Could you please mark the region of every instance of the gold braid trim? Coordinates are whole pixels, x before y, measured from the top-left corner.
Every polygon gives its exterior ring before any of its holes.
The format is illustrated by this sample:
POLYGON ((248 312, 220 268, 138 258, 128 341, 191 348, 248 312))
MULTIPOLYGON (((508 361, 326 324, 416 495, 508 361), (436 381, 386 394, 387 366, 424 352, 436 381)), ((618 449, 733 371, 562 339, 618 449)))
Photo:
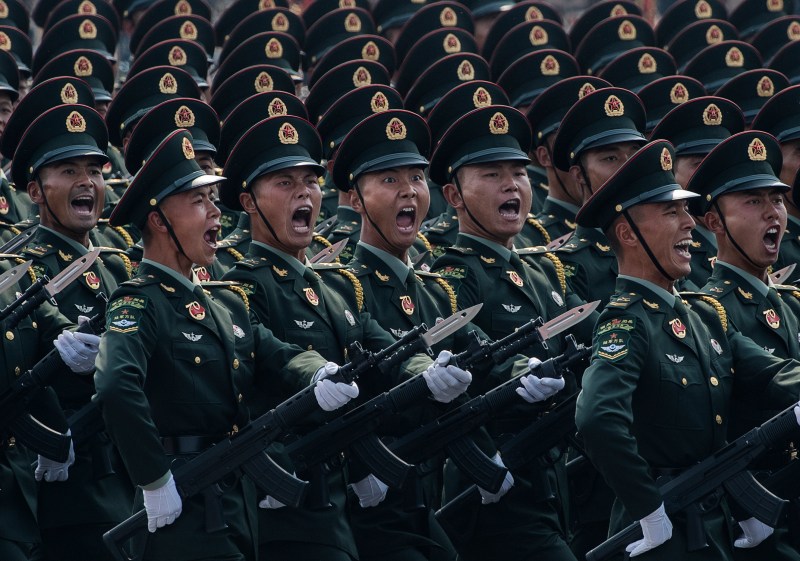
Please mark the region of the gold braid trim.
POLYGON ((230 248, 225 248, 237 261, 241 261, 245 259, 244 255, 239 252, 239 251, 232 247, 228 247, 230 248))
POLYGON ((457 300, 456 295, 454 291, 447 281, 443 278, 438 277, 433 279, 443 288, 449 298, 451 307, 451 311, 454 315, 458 311, 457 304, 457 300))
POLYGON ((726 311, 720 302, 711 296, 704 295, 699 297, 701 300, 707 303, 715 309, 718 315, 724 331, 727 332, 728 327, 727 316, 726 311))
POLYGON ((249 299, 244 289, 237 285, 228 285, 227 288, 239 295, 243 301, 248 312, 249 313, 250 308, 249 299))
POLYGON ((794 290, 791 292, 793 296, 799 300, 800 300, 800 291, 794 290))
POLYGON ((363 309, 364 299, 364 295, 363 288, 360 282, 356 276, 348 270, 344 269, 336 269, 336 271, 344 276, 353 284, 358 310, 360 313, 363 309))
POLYGON ((11 232, 15 235, 17 235, 21 233, 21 230, 12 225, 9 225, 9 228, 11 232))
POLYGON ((314 234, 312 239, 318 243, 319 243, 326 247, 331 247, 332 243, 326 239, 326 238, 321 235, 318 234, 314 234))
POLYGON ((558 279, 562 292, 562 296, 566 297, 566 291, 567 287, 566 282, 564 266, 558 257, 554 254, 550 252, 546 252, 542 254, 552 262, 555 268, 558 279))
POLYGON ((420 232, 417 233, 417 238, 423 242, 424 246, 427 251, 431 252, 434 250, 433 249, 429 241, 426 237, 425 235, 420 232))
POLYGON ((545 242, 543 245, 547 245, 552 241, 549 234, 542 224, 536 219, 530 216, 527 220, 528 223, 541 233, 545 242))
POLYGON ((115 226, 111 228, 118 233, 123 239, 129 248, 134 246, 135 244, 132 238, 128 232, 121 226, 115 226))
POLYGON ((133 269, 132 263, 129 257, 124 253, 119 253, 118 256, 123 260, 124 264, 128 277, 130 278, 132 277, 133 269))
MULTIPOLYGON (((29 267, 27 271, 28 274, 33 282, 35 283, 37 279, 32 267, 29 267)), ((24 259, 19 257, 15 257, 13 260, 19 264, 25 263, 27 260, 24 259)))

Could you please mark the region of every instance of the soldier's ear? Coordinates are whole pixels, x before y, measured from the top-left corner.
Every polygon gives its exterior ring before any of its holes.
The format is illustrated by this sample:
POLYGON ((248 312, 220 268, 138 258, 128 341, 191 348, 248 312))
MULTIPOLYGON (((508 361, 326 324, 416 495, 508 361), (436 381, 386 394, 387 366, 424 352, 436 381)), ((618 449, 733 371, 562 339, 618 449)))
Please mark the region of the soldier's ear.
POLYGON ((724 225, 720 219, 719 214, 714 210, 710 210, 703 216, 702 221, 708 229, 710 231, 715 234, 723 235, 725 231, 724 225))
POLYGON ((257 212, 256 211, 255 204, 251 192, 243 192, 239 194, 239 200, 245 212, 249 214, 253 214, 257 212))
POLYGON ((166 231, 165 225, 160 215, 157 211, 151 211, 147 216, 146 223, 151 231, 166 231))
POLYGON ((627 220, 621 218, 613 227, 613 232, 616 236, 616 238, 621 246, 635 246, 639 244, 639 240, 627 220))
POLYGON ((350 189, 347 193, 349 197, 350 206, 357 212, 361 212, 363 209, 363 205, 361 199, 355 189, 350 189))
POLYGON ((34 203, 38 204, 42 204, 44 200, 42 196, 42 187, 40 181, 33 179, 27 183, 27 192, 30 198, 34 203))
POLYGON ((451 206, 455 209, 463 207, 463 198, 460 192, 453 183, 448 183, 442 187, 444 197, 447 202, 451 206))
POLYGON ((553 167, 550 155, 547 149, 543 144, 535 148, 534 154, 536 159, 541 167, 553 167))

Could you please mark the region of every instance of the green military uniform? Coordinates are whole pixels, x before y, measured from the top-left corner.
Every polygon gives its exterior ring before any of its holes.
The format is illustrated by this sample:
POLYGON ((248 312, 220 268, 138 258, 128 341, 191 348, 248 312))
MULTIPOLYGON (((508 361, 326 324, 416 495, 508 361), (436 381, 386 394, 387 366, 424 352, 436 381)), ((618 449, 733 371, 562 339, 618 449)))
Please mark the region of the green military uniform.
POLYGON ((689 250, 692 256, 691 273, 684 279, 698 288, 704 286, 713 273, 714 264, 716 260, 717 248, 716 240, 713 234, 705 228, 702 224, 697 223, 693 232, 693 240, 689 250))
POLYGON ((800 219, 790 214, 787 217, 787 227, 781 242, 779 256, 774 268, 779 269, 794 264, 800 263, 800 219))
POLYGON ((558 200, 548 196, 544 201, 541 212, 535 218, 548 233, 549 237, 554 240, 574 231, 576 227, 575 216, 580 208, 567 202, 558 200))
POLYGON ((577 226, 573 235, 566 244, 560 247, 556 253, 563 264, 567 281, 573 291, 582 298, 588 301, 595 300, 600 300, 603 304, 607 303, 610 296, 614 291, 614 280, 618 274, 615 255, 606 236, 601 232, 595 229, 577 226))
MULTIPOLYGON (((244 298, 238 297, 219 301, 176 271, 146 259, 140 263, 137 277, 121 285, 111 298, 107 313, 108 330, 103 338, 97 364, 95 401, 101 406, 107 430, 118 447, 135 485, 158 483, 176 456, 196 454, 247 421, 246 396, 249 400, 253 383, 265 389, 281 378, 308 382, 314 371, 325 363, 317 353, 303 353, 301 349, 278 341, 265 327, 250 322, 244 298), (163 376, 165 364, 171 365, 169 376, 163 376)), ((149 536, 144 558, 194 559, 219 558, 242 559, 255 556, 253 506, 255 496, 248 480, 239 480, 220 497, 228 529, 208 534, 205 530, 205 507, 202 495, 183 501, 183 512, 175 522, 149 536)), ((166 138, 138 174, 112 216, 112 224, 131 222, 141 226, 147 215, 166 196, 220 180, 214 176, 205 176, 194 160, 189 133, 180 129, 166 138)), ((142 495, 137 493, 135 507, 142 506, 142 495)))
MULTIPOLYGON (((548 232, 540 222, 535 218, 534 214, 529 213, 522 230, 515 238, 514 242, 515 246, 521 247, 544 246, 548 245, 552 241, 548 232)), ((537 207, 542 209, 542 204, 537 207)))

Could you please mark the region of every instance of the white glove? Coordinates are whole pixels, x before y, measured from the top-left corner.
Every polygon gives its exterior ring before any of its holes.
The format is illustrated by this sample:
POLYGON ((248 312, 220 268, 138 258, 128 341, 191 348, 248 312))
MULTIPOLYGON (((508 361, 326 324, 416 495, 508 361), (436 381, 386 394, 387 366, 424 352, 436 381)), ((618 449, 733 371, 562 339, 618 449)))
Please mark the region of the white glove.
POLYGON ((265 498, 258 503, 259 508, 266 509, 278 509, 283 508, 287 506, 270 495, 266 495, 265 498))
POLYGON ((755 518, 750 518, 738 523, 744 532, 744 536, 735 540, 734 547, 739 548, 752 548, 757 546, 775 532, 773 528, 761 522, 755 518))
MULTIPOLYGON (((533 403, 546 400, 565 387, 565 380, 562 378, 539 378, 533 373, 520 377, 521 387, 516 388, 516 393, 522 397, 522 399, 529 403, 533 403)), ((535 357, 531 357, 528 361, 528 366, 529 370, 534 371, 542 364, 541 360, 535 357)))
POLYGON ((448 403, 464 392, 470 384, 472 377, 470 372, 451 365, 447 365, 452 355, 450 352, 445 350, 440 352, 434 363, 429 366, 422 374, 425 381, 429 389, 435 400, 444 403, 448 403))
MULTIPOLYGON (((508 471, 501 486, 500 490, 495 494, 478 487, 478 489, 482 498, 482 503, 484 505, 498 502, 512 487, 514 484, 514 478, 510 471, 508 471)), ((502 467, 505 467, 498 452, 492 459, 496 464, 502 467)))
MULTIPOLYGON (((54 342, 54 346, 58 351, 67 366, 75 373, 87 373, 92 371, 95 367, 95 359, 99 349, 100 337, 96 335, 88 333, 75 332, 64 330, 54 342)), ((79 316, 79 326, 90 320, 84 316, 79 316)))
POLYGON ((152 534, 157 529, 174 522, 182 512, 182 501, 177 491, 171 472, 168 481, 162 486, 154 490, 143 490, 144 504, 147 513, 148 523, 148 529, 152 534))
POLYGON ((634 557, 646 552, 664 543, 672 537, 672 532, 673 526, 665 511, 663 502, 654 512, 646 516, 640 520, 644 538, 630 544, 626 547, 626 551, 630 553, 630 557, 634 557))
POLYGON ((800 403, 799 403, 794 407, 794 411, 798 425, 800 425, 800 403))
POLYGON ((315 383, 320 380, 333 376, 339 370, 339 365, 333 362, 328 362, 322 367, 317 370, 312 378, 312 383, 315 383))
POLYGON ((374 507, 384 500, 389 487, 371 473, 367 477, 350 485, 353 490, 359 499, 359 503, 362 508, 374 507))
POLYGON ((319 406, 326 411, 333 411, 344 405, 354 398, 358 396, 359 392, 358 386, 353 382, 349 384, 342 382, 334 382, 328 379, 322 379, 315 384, 314 392, 319 406))
MULTIPOLYGON (((45 482, 66 481, 68 478, 68 469, 74 463, 75 459, 74 449, 72 440, 70 446, 67 460, 63 463, 52 460, 41 455, 37 455, 37 463, 34 474, 36 481, 40 481, 44 478, 45 482)), ((66 434, 69 436, 71 435, 71 430, 68 430, 66 434)))

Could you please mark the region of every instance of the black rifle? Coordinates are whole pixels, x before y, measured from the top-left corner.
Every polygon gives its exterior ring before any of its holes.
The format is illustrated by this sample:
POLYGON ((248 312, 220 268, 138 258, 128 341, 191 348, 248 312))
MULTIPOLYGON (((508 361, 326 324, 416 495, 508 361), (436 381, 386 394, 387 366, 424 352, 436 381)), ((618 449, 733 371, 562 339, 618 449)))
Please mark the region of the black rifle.
MULTIPOLYGON (((763 487, 747 469, 750 463, 771 448, 781 444, 799 431, 793 405, 760 426, 752 429, 707 458, 662 485, 660 489, 667 514, 684 511, 698 515, 704 511, 704 503, 719 496, 724 492, 746 512, 768 526, 775 527, 782 518, 786 503, 763 487)), ((633 523, 587 553, 587 561, 602 561, 622 552, 627 545, 643 537, 639 521, 633 523)), ((702 526, 689 525, 687 538, 692 550, 707 547, 702 526)))
MULTIPOLYGON (((70 437, 51 429, 32 416, 28 411, 31 400, 57 376, 64 371, 65 365, 57 350, 53 349, 29 370, 20 375, 13 385, 0 396, 0 431, 7 431, 14 435, 15 439, 36 453, 56 461, 67 461, 70 444, 70 437)), ((78 332, 99 334, 103 331, 105 323, 105 314, 101 313, 96 315, 77 329, 78 332)))
MULTIPOLYGON (((287 473, 264 452, 272 442, 309 418, 320 409, 311 385, 248 424, 236 434, 221 441, 174 469, 173 474, 178 492, 184 500, 202 493, 207 498, 206 517, 206 529, 210 532, 226 528, 218 498, 224 490, 221 483, 231 473, 244 473, 271 495, 284 504, 297 506, 302 502, 308 484, 287 473), (216 508, 210 508, 209 501, 218 503, 216 508)), ((365 351, 359 352, 354 360, 343 366, 330 379, 336 382, 350 383, 394 355, 403 356, 403 349, 424 333, 428 329, 423 325, 412 330, 404 337, 388 347, 376 353, 365 351)), ((141 557, 141 551, 131 555, 124 550, 124 543, 148 530, 146 509, 142 509, 104 534, 103 540, 117 561, 132 561, 141 557)))

